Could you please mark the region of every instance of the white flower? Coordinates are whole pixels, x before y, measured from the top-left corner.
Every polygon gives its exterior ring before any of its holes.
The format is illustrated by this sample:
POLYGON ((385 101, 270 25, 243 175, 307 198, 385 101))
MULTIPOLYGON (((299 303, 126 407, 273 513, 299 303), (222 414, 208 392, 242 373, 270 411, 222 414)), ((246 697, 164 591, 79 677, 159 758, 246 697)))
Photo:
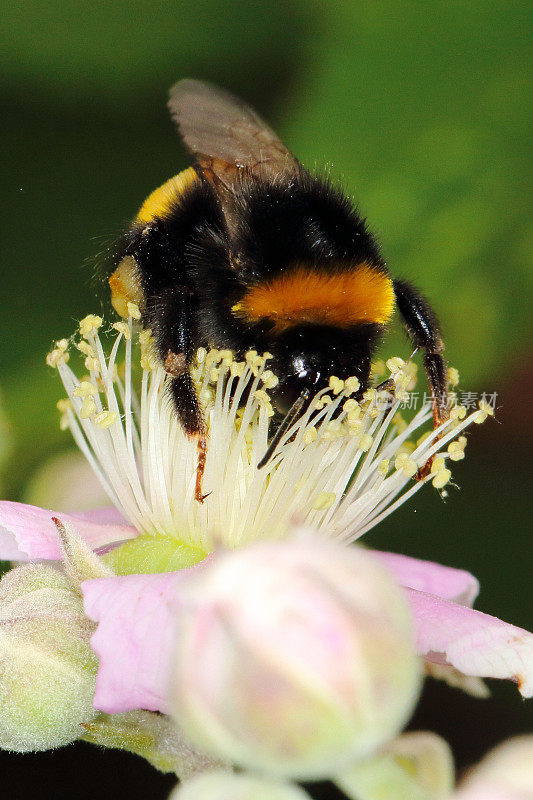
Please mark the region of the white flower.
POLYGON ((434 431, 426 432, 432 409, 426 404, 406 423, 399 412, 407 390, 414 385, 416 366, 396 358, 389 361, 393 392, 369 389, 358 403, 353 396, 360 386, 355 378, 342 381, 332 375, 329 388, 319 392, 304 415, 290 427, 266 468, 256 469, 267 448, 272 410, 268 392, 277 379, 268 368, 268 356, 251 351, 239 362, 230 351, 198 350, 193 374, 207 419, 209 437, 203 489, 208 496, 203 504, 195 500, 196 442, 184 435, 165 391, 168 377, 154 357, 148 330, 135 335, 132 319, 112 325, 115 340, 107 357, 99 333, 103 319, 91 314, 80 323, 81 339, 74 345, 84 356, 88 375, 79 378, 68 363, 68 340, 61 340, 47 359, 59 372, 69 398, 57 404, 62 412, 62 427, 69 427, 78 445, 91 464, 112 502, 141 533, 164 535, 208 553, 218 541, 231 549, 259 539, 282 539, 292 519, 348 543, 360 537, 418 491, 429 480, 440 490, 450 481, 449 462, 463 457, 466 438, 460 434, 473 422, 482 421, 492 409, 481 408, 467 415, 463 406, 453 407, 450 419, 434 431), (431 473, 421 481, 413 478, 430 457, 435 457, 431 473))

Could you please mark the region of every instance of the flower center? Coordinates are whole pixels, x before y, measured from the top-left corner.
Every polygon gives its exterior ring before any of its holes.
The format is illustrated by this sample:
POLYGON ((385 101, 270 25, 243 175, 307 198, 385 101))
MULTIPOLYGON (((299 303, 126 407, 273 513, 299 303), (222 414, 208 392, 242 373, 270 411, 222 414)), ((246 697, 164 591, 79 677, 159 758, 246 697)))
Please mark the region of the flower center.
POLYGON ((449 461, 463 459, 466 439, 461 433, 470 423, 483 421, 493 409, 482 407, 467 415, 464 406, 454 406, 449 419, 433 432, 426 429, 432 411, 428 401, 406 422, 400 412, 416 382, 416 365, 397 359, 388 360, 390 390, 369 389, 358 402, 353 396, 360 387, 356 377, 343 381, 332 375, 328 388, 318 392, 303 415, 287 429, 267 466, 256 469, 267 448, 273 411, 269 394, 278 379, 268 368, 269 355, 250 351, 238 362, 230 350, 198 350, 192 374, 205 413, 209 436, 204 480, 205 502, 201 504, 195 500, 196 443, 184 434, 166 393, 168 377, 154 355, 149 331, 134 332, 135 308, 127 321, 112 324, 113 340, 107 357, 99 332, 104 321, 93 314, 81 321, 79 340, 60 340, 46 361, 57 367, 69 398, 59 402, 62 428, 69 428, 112 501, 144 536, 172 538, 176 544, 206 554, 219 543, 235 548, 256 539, 282 539, 292 519, 350 542, 360 537, 431 480, 439 491, 450 481, 449 461), (68 363, 70 344, 85 358, 86 375, 77 376, 68 363), (424 480, 414 480, 417 470, 434 456, 432 471, 424 480))

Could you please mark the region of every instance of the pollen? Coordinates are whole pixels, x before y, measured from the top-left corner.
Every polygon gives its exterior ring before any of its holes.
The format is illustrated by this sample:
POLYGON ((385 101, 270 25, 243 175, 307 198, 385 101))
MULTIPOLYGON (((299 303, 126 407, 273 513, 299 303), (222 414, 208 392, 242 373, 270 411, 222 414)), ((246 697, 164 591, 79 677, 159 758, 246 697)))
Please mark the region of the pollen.
POLYGON ((218 365, 222 359, 221 355, 219 350, 213 348, 206 353, 205 362, 205 367, 209 367, 213 365, 218 365))
POLYGON ((322 441, 331 441, 338 438, 343 435, 343 428, 342 423, 338 420, 334 420, 329 422, 326 426, 324 431, 321 437, 322 441))
POLYGON ((138 336, 141 352, 140 364, 143 370, 147 371, 151 371, 156 368, 158 362, 155 356, 153 345, 153 339, 151 330, 147 329, 140 332, 138 336))
POLYGON ((418 465, 414 460, 409 458, 409 454, 404 451, 398 453, 395 459, 394 466, 397 471, 402 471, 406 477, 411 478, 418 472, 418 465))
POLYGON ((326 406, 331 404, 333 402, 331 396, 324 394, 317 399, 314 403, 314 407, 318 410, 322 409, 326 406))
POLYGON ((455 388, 459 383, 459 373, 457 369, 453 367, 449 367, 447 373, 448 381, 451 388, 455 388))
POLYGON ((386 365, 390 372, 394 375, 402 370, 406 362, 402 358, 398 357, 394 357, 387 360, 386 365))
POLYGON ((346 397, 358 391, 360 387, 360 382, 358 378, 354 376, 350 376, 345 381, 345 391, 346 397))
POLYGON ((128 315, 133 319, 137 320, 141 319, 141 312, 137 303, 131 301, 127 301, 127 307, 128 315))
POLYGON ((86 356, 91 356, 89 357, 96 358, 96 352, 94 348, 85 340, 81 340, 75 344, 76 348, 86 356))
POLYGON ((88 419, 94 415, 96 411, 96 405, 92 397, 84 397, 81 408, 80 413, 80 419, 88 419))
MULTIPOLYGON (((361 403, 348 396, 360 386, 356 378, 342 381, 336 376, 308 402, 303 412, 282 435, 273 457, 262 470, 257 469, 276 428, 270 421, 274 413, 268 392, 278 380, 272 370, 266 369, 267 355, 252 350, 238 363, 230 350, 196 351, 191 372, 204 413, 207 436, 204 503, 198 503, 194 492, 198 442, 184 433, 166 390, 170 379, 154 352, 151 331, 133 329, 132 319, 109 326, 116 339, 107 354, 98 332, 100 318, 90 315, 80 326, 84 340, 77 345, 83 357, 99 361, 98 375, 77 374, 65 361, 69 339, 58 340, 54 360, 68 396, 58 403, 61 429, 69 428, 113 502, 136 529, 148 535, 165 535, 189 544, 207 555, 219 540, 232 549, 262 538, 282 538, 293 517, 348 542, 356 540, 429 482, 440 491, 452 478, 447 465, 464 457, 467 427, 493 410, 487 405, 442 422, 434 431, 432 408, 426 403, 405 419, 399 417, 401 389, 395 384, 387 393, 389 404, 382 403, 383 393, 369 390, 361 403), (433 468, 428 480, 413 481, 417 469, 433 457, 433 468), (144 373, 136 368, 135 348, 139 343, 144 373)), ((395 358, 390 366, 409 380, 415 380, 414 370, 395 358)))
POLYGON ((125 322, 121 321, 113 323, 112 327, 118 332, 123 335, 127 341, 131 335, 129 325, 125 322))
POLYGON ((196 360, 196 364, 199 366, 205 362, 207 354, 207 350, 205 348, 201 347, 197 349, 195 360, 196 360))
POLYGON ((460 436, 457 441, 452 441, 448 446, 448 452, 451 460, 456 461, 462 460, 465 456, 465 449, 467 442, 466 436, 460 436))
POLYGON ((254 350, 249 350, 245 355, 246 362, 248 366, 251 370, 253 374, 256 378, 264 367, 265 363, 265 359, 261 356, 254 350))
POLYGON ((111 426, 115 422, 117 421, 119 415, 115 412, 106 411, 102 411, 94 417, 94 421, 101 429, 105 429, 111 426))
POLYGON ((90 314, 85 317, 79 322, 79 331, 81 335, 85 338, 89 336, 94 336, 102 325, 103 321, 102 317, 92 314, 90 314))
POLYGON ((361 415, 361 410, 360 406, 356 406, 347 413, 346 420, 349 425, 353 425, 358 423, 360 419, 361 415))
POLYGON ((150 345, 152 341, 152 333, 150 329, 142 329, 138 334, 138 339, 141 347, 145 347, 150 345))
POLYGON ((445 464, 445 459, 441 457, 434 460, 431 466, 431 474, 437 474, 442 471, 446 469, 445 464))
POLYGON ((99 372, 100 366, 98 359, 93 357, 88 356, 84 362, 86 368, 90 371, 95 372, 99 372))
POLYGON ((83 398, 93 396, 98 394, 98 388, 93 384, 89 381, 83 379, 78 385, 73 392, 73 397, 79 397, 83 398))
POLYGON ((344 381, 335 376, 330 376, 329 381, 329 388, 332 390, 334 395, 340 394, 343 390, 345 385, 344 381))
POLYGON ((307 428, 304 434, 304 443, 308 445, 317 440, 318 436, 317 430, 315 426, 312 426, 307 428))
POLYGON ((271 389, 278 385, 279 381, 278 377, 270 370, 264 370, 261 376, 261 380, 263 383, 266 389, 271 389))
POLYGON ((392 421, 399 433, 401 433, 407 429, 407 423, 403 416, 401 412, 397 412, 394 416, 392 421))
POLYGON ((384 376, 386 371, 386 366, 384 360, 377 360, 371 364, 371 375, 374 380, 384 376))
POLYGON ((69 354, 60 348, 56 348, 49 352, 46 357, 46 361, 47 365, 52 367, 57 368, 59 364, 66 363, 69 359, 69 354))
POLYGON ((270 402, 270 398, 267 392, 263 390, 256 390, 254 393, 254 397, 263 403, 268 403, 270 402))
POLYGON ((146 352, 141 355, 140 364, 143 370, 148 372, 152 370, 156 367, 157 363, 153 356, 149 353, 146 352))
POLYGON ((238 362, 233 361, 230 365, 230 373, 232 377, 240 377, 243 375, 245 367, 246 367, 246 363, 242 361, 238 362))
POLYGON ((57 409, 63 414, 68 412, 73 407, 70 398, 61 398, 56 404, 57 409))
POLYGON ((390 467, 390 459, 386 458, 380 461, 378 465, 378 470, 380 474, 384 477, 386 477, 390 467))
POLYGON ((480 400, 478 406, 479 404, 479 410, 474 421, 478 424, 483 423, 489 416, 494 417, 494 410, 491 405, 484 400, 480 400))
POLYGON ((227 365, 228 365, 232 362, 233 358, 233 351, 229 349, 223 349, 219 351, 220 359, 227 365))
POLYGON ((359 446, 362 452, 367 452, 372 445, 373 438, 370 434, 364 433, 366 434, 362 434, 359 440, 359 446))
POLYGON ((332 492, 320 492, 315 499, 312 507, 317 510, 323 510, 328 509, 332 507, 336 500, 336 494, 332 492))
POLYGON ((414 460, 407 458, 402 466, 402 470, 405 475, 410 478, 414 477, 418 470, 418 466, 414 460))
POLYGON ((343 410, 347 413, 353 412, 357 410, 358 409, 360 414, 360 409, 358 404, 356 400, 352 398, 349 399, 344 402, 343 406, 343 410))
POLYGON ((467 410, 464 405, 456 405, 451 408, 450 413, 450 419, 455 420, 463 420, 466 416, 467 410))
POLYGON ((363 424, 361 420, 355 420, 353 421, 347 420, 348 426, 348 435, 354 437, 359 435, 363 429, 363 424))
POLYGON ((432 485, 437 489, 441 489, 448 484, 451 478, 451 471, 445 468, 438 471, 432 481, 432 485))

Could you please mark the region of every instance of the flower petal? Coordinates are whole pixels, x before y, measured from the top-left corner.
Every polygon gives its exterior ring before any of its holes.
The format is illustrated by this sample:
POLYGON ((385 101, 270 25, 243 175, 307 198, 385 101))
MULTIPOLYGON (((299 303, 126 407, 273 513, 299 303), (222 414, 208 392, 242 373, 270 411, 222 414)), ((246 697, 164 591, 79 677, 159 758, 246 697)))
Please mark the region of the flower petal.
POLYGON ((479 581, 469 572, 444 566, 436 563, 389 552, 372 551, 374 555, 389 569, 402 586, 433 595, 446 600, 451 600, 462 605, 471 606, 479 592, 479 581))
POLYGON ((523 697, 533 697, 533 634, 486 614, 446 600, 408 588, 407 592, 411 605, 417 631, 417 646, 419 653, 432 662, 451 665, 466 675, 516 680, 523 697))
MULTIPOLYGON (((118 713, 140 708, 168 713, 167 695, 168 673, 174 642, 173 610, 182 596, 185 580, 201 567, 197 567, 170 573, 133 575, 84 581, 82 585, 86 613, 99 625, 91 641, 100 661, 94 707, 107 713, 118 713)), ((419 591, 406 589, 417 627, 418 649, 420 655, 437 664, 449 664, 469 676, 508 678, 518 681, 520 690, 525 697, 533 694, 533 634, 488 615, 419 591)))
POLYGON ((128 523, 120 511, 115 506, 107 506, 92 509, 87 511, 73 511, 69 512, 72 517, 78 520, 83 520, 94 523, 121 526, 128 526, 128 523))
POLYGON ((174 625, 172 611, 178 602, 183 585, 191 570, 185 569, 178 572, 133 575, 84 581, 82 587, 86 614, 99 625, 90 642, 99 659, 94 706, 100 710, 111 714, 137 709, 168 712, 167 689, 169 681, 169 666, 174 646, 174 625))
POLYGON ((77 514, 64 514, 21 503, 0 501, 0 560, 31 561, 39 559, 56 560, 61 558, 60 542, 52 518, 56 516, 66 523, 71 524, 85 542, 93 549, 105 547, 113 543, 137 537, 136 529, 128 525, 115 510, 103 509, 77 514))

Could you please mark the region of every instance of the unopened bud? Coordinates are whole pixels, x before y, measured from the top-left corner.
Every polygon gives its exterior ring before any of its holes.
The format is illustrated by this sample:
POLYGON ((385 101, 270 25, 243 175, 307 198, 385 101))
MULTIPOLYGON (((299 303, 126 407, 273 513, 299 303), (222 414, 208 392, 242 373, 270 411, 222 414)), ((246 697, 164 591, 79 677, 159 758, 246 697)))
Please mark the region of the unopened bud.
POLYGON ((444 800, 450 796, 454 781, 454 766, 451 751, 446 742, 435 734, 428 732, 414 732, 401 735, 373 757, 353 765, 335 781, 347 797, 359 800, 376 800, 376 798, 409 798, 409 800, 444 800))
POLYGON ((183 605, 178 612, 177 651, 171 689, 173 715, 191 741, 207 753, 226 761, 280 775, 306 779, 332 776, 349 761, 365 756, 396 734, 410 715, 420 687, 419 663, 413 647, 410 617, 402 591, 369 554, 360 549, 317 539, 258 544, 241 551, 219 556, 188 584, 183 605))
POLYGON ((457 794, 453 796, 454 800, 531 800, 533 796, 533 735, 514 738, 502 743, 488 754, 469 774, 457 794))
POLYGON ((32 564, 18 567, 5 574, 0 582, 0 748, 20 752, 47 750, 70 743, 83 734, 82 723, 92 720, 97 713, 92 706, 97 662, 88 642, 95 626, 84 616, 81 598, 72 588, 67 577, 51 567, 32 564))
POLYGON ((198 775, 180 784, 170 796, 168 800, 310 800, 309 795, 297 786, 275 780, 271 778, 217 771, 198 775))

